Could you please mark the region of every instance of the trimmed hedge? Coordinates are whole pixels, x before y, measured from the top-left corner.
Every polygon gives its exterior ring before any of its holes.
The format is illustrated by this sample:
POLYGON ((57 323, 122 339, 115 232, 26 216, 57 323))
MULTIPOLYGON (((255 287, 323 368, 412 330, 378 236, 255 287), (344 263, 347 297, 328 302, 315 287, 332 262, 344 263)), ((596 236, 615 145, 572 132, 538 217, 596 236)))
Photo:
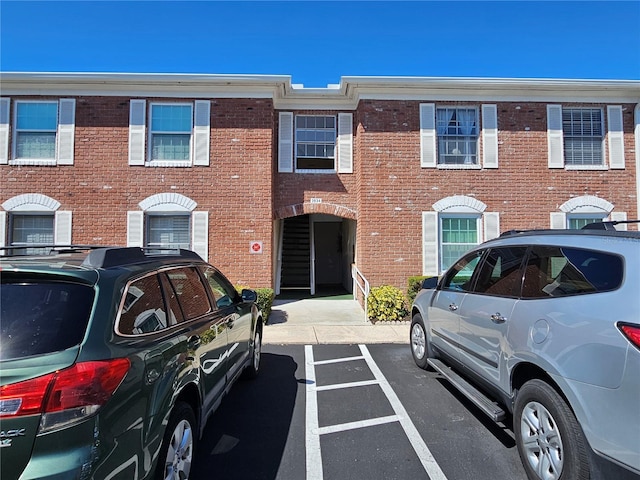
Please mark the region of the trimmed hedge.
POLYGON ((409 313, 407 307, 406 298, 402 291, 396 287, 386 285, 371 288, 367 301, 367 313, 370 321, 374 323, 381 321, 399 321, 406 320, 409 313))

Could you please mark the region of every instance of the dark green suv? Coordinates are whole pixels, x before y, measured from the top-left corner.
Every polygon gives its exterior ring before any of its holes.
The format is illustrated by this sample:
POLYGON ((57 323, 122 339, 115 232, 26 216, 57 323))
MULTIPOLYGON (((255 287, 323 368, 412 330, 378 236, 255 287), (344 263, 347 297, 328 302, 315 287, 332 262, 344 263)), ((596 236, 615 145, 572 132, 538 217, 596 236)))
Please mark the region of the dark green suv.
POLYGON ((209 417, 240 374, 251 377, 258 373, 263 325, 254 290, 243 290, 241 296, 221 273, 190 250, 151 252, 138 248, 81 248, 68 248, 46 255, 7 255, 0 258, 0 428, 0 478, 5 479, 188 479, 196 443, 209 417))

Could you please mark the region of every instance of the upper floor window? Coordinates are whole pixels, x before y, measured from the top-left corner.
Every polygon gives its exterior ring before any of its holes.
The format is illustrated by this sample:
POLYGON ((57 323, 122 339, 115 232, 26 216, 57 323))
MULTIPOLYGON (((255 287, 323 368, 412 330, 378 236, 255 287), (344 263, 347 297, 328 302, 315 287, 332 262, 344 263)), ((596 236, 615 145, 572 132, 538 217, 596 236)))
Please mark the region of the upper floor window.
POLYGON ((58 118, 58 102, 27 102, 17 101, 16 106, 16 119, 15 124, 16 128, 15 143, 15 159, 46 159, 55 160, 56 137, 58 118))
POLYGON ((189 103, 151 103, 147 109, 147 100, 134 99, 130 101, 129 146, 129 165, 173 167, 208 166, 210 151, 210 101, 206 100, 189 103))
POLYGON ((438 144, 438 165, 478 165, 477 151, 478 143, 478 113, 476 108, 466 108, 446 107, 436 109, 436 121, 438 144))
POLYGON ((173 161, 181 161, 188 162, 190 159, 190 150, 192 126, 192 106, 189 104, 184 105, 178 104, 151 104, 150 149, 150 161, 164 160, 173 161))
POLYGON ((297 115, 295 118, 295 136, 296 170, 335 170, 336 123, 336 116, 323 116, 297 115))
POLYGON ((13 102, 13 117, 12 139, 9 143, 9 134, 10 112, 12 103, 10 98, 0 98, 0 131, 5 135, 0 134, 0 164, 53 166, 60 165, 73 165, 74 161, 75 117, 75 99, 44 100, 17 100, 13 102), (11 152, 8 146, 11 142, 11 152))
POLYGON ((497 104, 483 104, 479 106, 457 106, 437 105, 433 103, 421 103, 419 107, 420 123, 420 164, 422 168, 461 169, 498 169, 499 145, 499 137, 497 104))
POLYGON ((295 172, 308 173, 331 173, 348 174, 353 173, 353 113, 340 113, 336 115, 308 115, 304 114, 296 115, 292 112, 280 112, 278 118, 278 172, 291 173, 295 172))
POLYGON ((604 165, 603 145, 603 131, 602 110, 598 108, 562 108, 562 121, 564 141, 565 164, 569 166, 600 166, 604 165))

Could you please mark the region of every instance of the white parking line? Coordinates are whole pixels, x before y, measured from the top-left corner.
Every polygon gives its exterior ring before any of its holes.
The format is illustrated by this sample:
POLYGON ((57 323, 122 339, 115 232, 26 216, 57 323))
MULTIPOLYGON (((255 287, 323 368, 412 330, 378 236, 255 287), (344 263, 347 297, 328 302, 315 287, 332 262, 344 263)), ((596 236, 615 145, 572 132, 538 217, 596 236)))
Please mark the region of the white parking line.
POLYGON ((305 345, 305 372, 307 381, 306 394, 306 466, 307 480, 323 480, 322 457, 320 443, 320 435, 362 428, 394 422, 399 422, 408 438, 426 472, 431 480, 447 480, 445 476, 419 433, 399 399, 377 365, 374 361, 365 345, 358 345, 363 356, 340 358, 315 362, 312 345, 305 345), (386 396, 394 411, 394 415, 335 425, 319 427, 317 391, 323 391, 369 385, 378 384, 386 396), (316 386, 315 366, 337 363, 364 359, 374 376, 375 380, 362 381, 330 385, 320 387, 316 386))

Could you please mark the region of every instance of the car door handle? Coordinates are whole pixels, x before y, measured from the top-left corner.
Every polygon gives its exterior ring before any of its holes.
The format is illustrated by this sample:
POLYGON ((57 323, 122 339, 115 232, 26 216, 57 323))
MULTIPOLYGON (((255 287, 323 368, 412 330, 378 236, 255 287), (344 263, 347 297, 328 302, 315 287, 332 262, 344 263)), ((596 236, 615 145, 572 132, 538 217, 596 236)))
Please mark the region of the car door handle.
POLYGON ((230 314, 232 315, 227 316, 224 321, 227 326, 229 329, 233 328, 234 321, 236 320, 236 315, 234 314, 230 314))
POLYGON ((459 308, 458 307, 456 304, 452 303, 448 305, 450 306, 448 307, 450 311, 455 311, 459 308))
POLYGON ((490 316, 493 323, 500 324, 506 322, 506 317, 503 316, 498 312, 490 316))

